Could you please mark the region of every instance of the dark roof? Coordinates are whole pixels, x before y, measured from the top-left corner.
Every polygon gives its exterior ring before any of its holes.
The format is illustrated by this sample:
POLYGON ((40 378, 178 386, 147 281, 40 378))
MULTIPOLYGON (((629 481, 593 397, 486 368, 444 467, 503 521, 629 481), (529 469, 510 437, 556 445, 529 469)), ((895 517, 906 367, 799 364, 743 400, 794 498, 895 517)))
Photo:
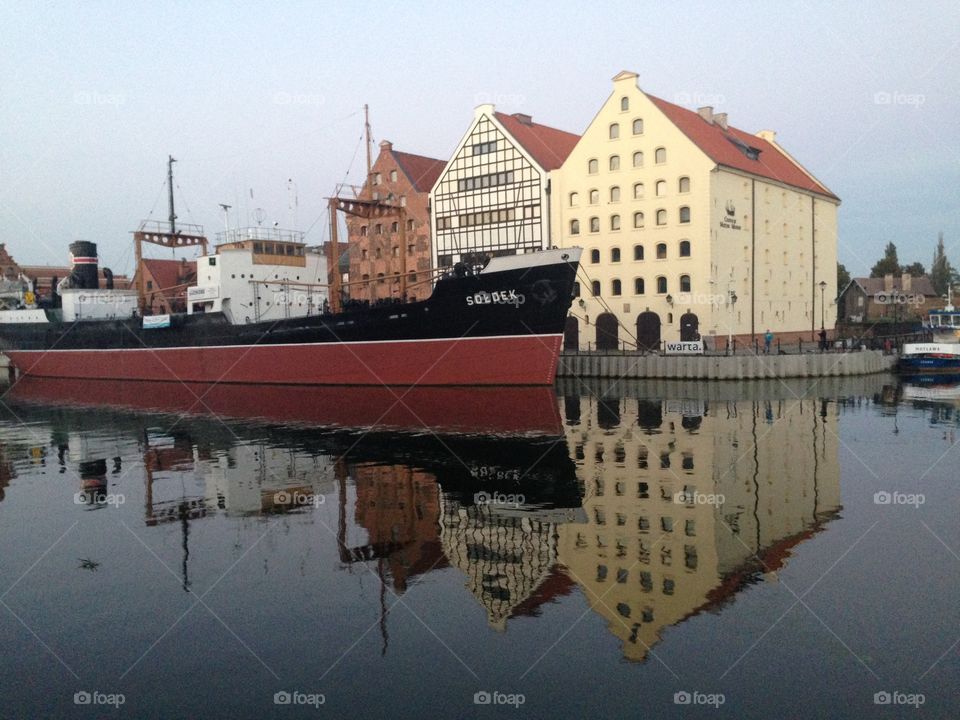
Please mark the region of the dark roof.
POLYGON ((392 150, 393 155, 398 165, 408 177, 415 190, 419 192, 429 192, 442 172, 446 165, 446 161, 428 157, 392 150))
POLYGON ((561 166, 580 139, 579 135, 571 133, 530 121, 528 116, 520 114, 508 115, 504 113, 496 112, 495 117, 501 124, 534 159, 545 170, 554 170, 561 166))
POLYGON ((801 189, 838 199, 832 192, 816 180, 776 146, 757 136, 730 126, 726 129, 716 122, 710 123, 697 113, 659 98, 649 95, 649 99, 692 141, 717 164, 744 171, 801 189), (751 159, 744 151, 747 147, 760 151, 756 159, 751 159))
MULTIPOLYGON (((878 278, 854 278, 852 282, 857 283, 867 295, 874 295, 886 291, 885 278, 880 277, 878 278)), ((910 293, 917 293, 934 297, 938 296, 931 279, 928 275, 912 277, 910 293)), ((892 290, 902 292, 902 277, 894 277, 892 290)))

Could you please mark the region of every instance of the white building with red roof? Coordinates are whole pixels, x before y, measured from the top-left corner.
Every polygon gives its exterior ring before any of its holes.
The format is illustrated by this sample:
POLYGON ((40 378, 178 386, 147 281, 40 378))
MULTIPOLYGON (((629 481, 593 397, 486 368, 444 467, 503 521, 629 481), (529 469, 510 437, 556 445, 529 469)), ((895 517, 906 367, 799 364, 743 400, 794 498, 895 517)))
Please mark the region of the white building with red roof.
POLYGON ((496 112, 493 105, 485 104, 475 108, 473 122, 433 186, 431 194, 432 248, 434 267, 448 268, 461 261, 472 263, 487 255, 515 254, 544 249, 551 245, 550 172, 560 167, 579 140, 578 135, 533 122, 531 116, 518 113, 512 115, 496 112))
POLYGON ((750 134, 729 124, 726 113, 714 113, 711 107, 690 110, 645 93, 638 87, 637 74, 624 71, 613 78, 613 91, 561 166, 551 174, 554 245, 584 247, 578 297, 572 309, 565 341, 566 348, 659 347, 661 341, 702 338, 709 346, 724 347, 731 335, 741 342, 762 338, 769 328, 780 340, 811 339, 824 325, 829 334, 836 322, 837 197, 777 143, 773 131, 750 134))

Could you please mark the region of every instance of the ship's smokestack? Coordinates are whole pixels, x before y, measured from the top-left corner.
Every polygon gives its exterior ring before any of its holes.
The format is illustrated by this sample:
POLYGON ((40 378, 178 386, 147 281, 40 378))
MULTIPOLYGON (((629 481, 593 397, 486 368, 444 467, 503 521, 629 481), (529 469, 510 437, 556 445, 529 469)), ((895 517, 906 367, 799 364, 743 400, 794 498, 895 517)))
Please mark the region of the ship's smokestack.
POLYGON ((70 287, 81 289, 97 289, 99 285, 99 278, 97 248, 96 244, 88 241, 74 241, 69 247, 71 264, 70 287))

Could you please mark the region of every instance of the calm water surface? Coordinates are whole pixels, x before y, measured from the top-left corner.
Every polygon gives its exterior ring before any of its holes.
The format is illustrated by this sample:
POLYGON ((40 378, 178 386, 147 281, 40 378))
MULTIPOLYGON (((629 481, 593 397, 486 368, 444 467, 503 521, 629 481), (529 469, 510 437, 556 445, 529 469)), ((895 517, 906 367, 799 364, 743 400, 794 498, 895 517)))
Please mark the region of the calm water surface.
POLYGON ((957 439, 960 393, 898 387, 889 377, 815 384, 564 383, 554 391, 315 390, 25 382, 4 395, 0 433, 0 717, 262 718, 267 717, 718 717, 763 718, 956 717, 960 712, 960 542, 957 439))

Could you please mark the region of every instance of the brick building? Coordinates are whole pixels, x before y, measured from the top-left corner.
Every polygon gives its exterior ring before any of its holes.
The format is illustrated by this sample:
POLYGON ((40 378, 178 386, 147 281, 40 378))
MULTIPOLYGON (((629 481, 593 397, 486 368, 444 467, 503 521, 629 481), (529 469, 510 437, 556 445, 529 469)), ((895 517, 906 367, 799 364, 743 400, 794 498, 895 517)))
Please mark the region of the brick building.
MULTIPOLYGON (((157 259, 143 259, 142 264, 147 314, 166 314, 186 311, 186 295, 188 286, 197 284, 196 261, 188 261, 184 258, 179 260, 157 259)), ((137 275, 134 276, 133 287, 137 287, 137 275)))
POLYGON ((853 278, 841 292, 838 301, 838 319, 848 323, 874 323, 880 321, 926 321, 929 311, 943 308, 947 302, 936 293, 929 275, 914 277, 906 273, 899 277, 889 274, 881 278, 853 278))
POLYGON ((380 152, 361 191, 360 199, 376 200, 406 209, 406 248, 400 248, 399 217, 389 217, 369 220, 353 217, 346 218, 349 248, 349 274, 351 282, 365 281, 369 283, 349 285, 349 297, 356 300, 374 300, 399 296, 399 276, 405 259, 408 284, 408 295, 412 300, 430 293, 431 248, 429 192, 445 165, 444 161, 394 150, 391 142, 383 140, 380 144, 380 152))

